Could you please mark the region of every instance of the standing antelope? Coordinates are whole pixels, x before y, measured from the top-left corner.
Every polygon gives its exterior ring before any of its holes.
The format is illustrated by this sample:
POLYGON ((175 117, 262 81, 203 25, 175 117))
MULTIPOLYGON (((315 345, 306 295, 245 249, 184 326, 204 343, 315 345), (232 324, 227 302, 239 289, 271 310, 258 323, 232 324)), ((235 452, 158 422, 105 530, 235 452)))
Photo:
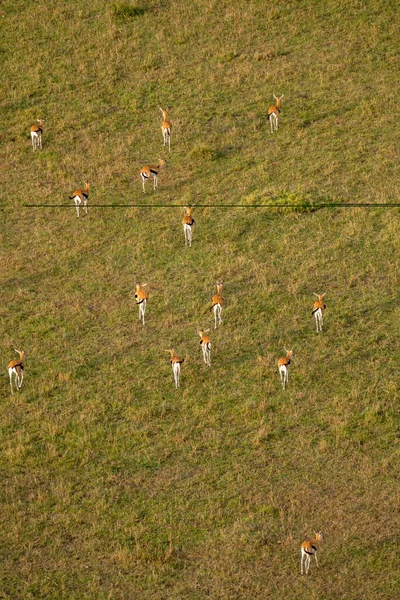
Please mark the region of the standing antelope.
POLYGON ((32 125, 30 131, 31 139, 34 152, 38 146, 41 150, 42 148, 42 140, 43 124, 46 122, 42 119, 37 119, 37 124, 32 125))
POLYGON ((313 308, 312 315, 314 315, 316 326, 316 332, 318 333, 322 331, 323 321, 323 311, 327 308, 323 301, 323 299, 326 293, 322 294, 318 294, 314 293, 318 300, 314 302, 313 308))
POLYGON ((182 221, 183 225, 185 241, 185 245, 187 245, 191 248, 192 238, 192 229, 195 223, 195 222, 192 216, 192 208, 194 207, 184 207, 186 211, 186 215, 184 216, 182 221))
POLYGON ((136 291, 135 296, 136 302, 139 306, 139 320, 142 320, 143 326, 145 323, 145 312, 148 298, 148 294, 143 288, 148 284, 142 284, 136 283, 136 291))
POLYGON ((24 373, 23 375, 24 366, 23 364, 25 353, 26 352, 15 349, 15 350, 19 355, 19 360, 15 360, 11 361, 8 365, 9 378, 10 378, 11 393, 13 394, 12 376, 14 375, 15 379, 15 383, 16 389, 21 389, 23 381, 24 373))
POLYGON ((212 303, 211 309, 214 313, 215 325, 214 329, 218 328, 217 327, 217 318, 219 324, 222 324, 222 308, 224 304, 224 299, 222 296, 223 279, 222 281, 216 283, 217 287, 217 294, 213 295, 211 303, 212 303))
POLYGON ((146 165, 142 167, 140 173, 142 180, 143 192, 145 192, 145 181, 152 176, 153 178, 153 187, 155 191, 158 183, 158 176, 160 169, 165 163, 164 159, 159 159, 158 165, 146 165))
POLYGON ((175 354, 174 348, 173 350, 172 348, 167 351, 170 352, 171 356, 170 362, 172 366, 175 385, 177 390, 178 386, 179 388, 180 374, 181 365, 184 361, 184 359, 175 354))
POLYGON ((168 119, 167 109, 163 110, 160 106, 159 108, 163 116, 163 122, 161 126, 163 137, 164 143, 164 147, 168 142, 168 148, 170 153, 170 141, 172 126, 171 122, 168 119))
POLYGON ((90 183, 86 181, 84 189, 78 189, 73 192, 69 199, 73 199, 75 203, 76 213, 77 217, 79 217, 79 207, 83 201, 83 207, 86 215, 87 213, 87 203, 89 195, 90 187, 90 183))
POLYGON ((286 356, 282 357, 278 360, 278 367, 283 390, 285 389, 285 384, 288 383, 288 368, 290 364, 293 355, 293 351, 292 350, 288 350, 285 348, 286 354, 287 352, 286 356))
POLYGON ((209 330, 210 329, 203 331, 202 329, 198 332, 200 336, 200 344, 202 348, 203 355, 204 361, 207 366, 211 367, 211 338, 205 335, 209 330))
POLYGON ((315 533, 315 540, 308 540, 304 541, 301 545, 301 575, 303 575, 303 566, 305 567, 305 571, 306 575, 308 574, 310 565, 311 556, 315 557, 316 564, 318 568, 317 553, 317 548, 316 544, 323 539, 322 532, 315 533))
POLYGON ((270 122, 271 132, 272 134, 274 130, 277 131, 278 129, 278 120, 280 112, 281 101, 284 96, 278 97, 274 96, 276 103, 275 105, 271 105, 268 110, 268 118, 270 122))

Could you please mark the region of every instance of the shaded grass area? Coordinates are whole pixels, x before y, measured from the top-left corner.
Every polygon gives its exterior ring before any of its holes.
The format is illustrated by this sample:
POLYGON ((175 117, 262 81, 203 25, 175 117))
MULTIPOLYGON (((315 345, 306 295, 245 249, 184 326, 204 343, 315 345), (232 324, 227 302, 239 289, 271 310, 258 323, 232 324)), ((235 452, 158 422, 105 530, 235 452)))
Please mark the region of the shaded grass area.
POLYGON ((24 390, 12 396, 4 373, 0 413, 2 489, 2 593, 4 598, 263 598, 268 597, 387 598, 396 596, 398 472, 398 211, 375 208, 309 211, 310 204, 321 199, 383 202, 397 200, 397 90, 392 87, 398 61, 396 8, 381 2, 301 2, 266 8, 263 3, 163 3, 43 2, 39 5, 21 1, 4 3, 0 11, 6 26, 1 48, 6 78, 13 82, 0 101, 4 127, 0 152, 7 169, 4 175, 0 304, 3 365, 13 358, 14 346, 27 350, 24 390), (156 193, 141 190, 139 167, 164 155, 158 106, 169 106, 173 124, 172 147, 156 193), (215 208, 194 207, 195 224, 192 250, 184 249, 181 209, 99 209, 90 204, 120 203, 215 204, 215 208), (225 279, 223 325, 210 333, 213 343, 211 370, 202 361, 197 329, 213 327, 210 299, 220 278, 225 279), (24 203, 69 204, 68 195, 88 177, 92 184, 87 217, 76 220, 73 209, 28 209, 24 203), (319 550, 320 570, 312 564, 310 578, 299 578, 299 543, 318 529, 326 536, 319 550), (285 94, 278 135, 271 136, 265 114, 274 94, 285 94), (311 313, 314 292, 327 292, 324 331, 317 337, 311 313), (147 282, 150 294, 145 328, 139 323, 133 281, 147 282), (286 346, 294 350, 287 391, 281 391, 276 363, 286 346), (184 357, 181 389, 175 391, 166 349, 172 346, 184 357), (31 152, 28 126, 38 117, 46 118, 42 152, 31 152), (271 199, 298 205, 300 210, 268 211, 251 206, 271 199), (223 203, 249 204, 247 212, 216 208, 223 203), (30 23, 36 23, 35 44, 30 23))

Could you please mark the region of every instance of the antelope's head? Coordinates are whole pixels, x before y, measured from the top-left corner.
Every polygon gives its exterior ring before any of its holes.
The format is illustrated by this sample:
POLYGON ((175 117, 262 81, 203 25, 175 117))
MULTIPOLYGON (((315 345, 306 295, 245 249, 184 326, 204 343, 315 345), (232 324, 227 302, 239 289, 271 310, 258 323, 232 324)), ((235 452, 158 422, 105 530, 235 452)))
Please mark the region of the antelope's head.
POLYGON ((324 297, 325 297, 326 293, 326 292, 322 294, 318 294, 314 293, 314 294, 318 299, 318 300, 322 302, 324 297))
POLYGON ((204 334, 209 332, 211 330, 209 329, 205 330, 199 330, 198 332, 200 337, 203 338, 204 334))

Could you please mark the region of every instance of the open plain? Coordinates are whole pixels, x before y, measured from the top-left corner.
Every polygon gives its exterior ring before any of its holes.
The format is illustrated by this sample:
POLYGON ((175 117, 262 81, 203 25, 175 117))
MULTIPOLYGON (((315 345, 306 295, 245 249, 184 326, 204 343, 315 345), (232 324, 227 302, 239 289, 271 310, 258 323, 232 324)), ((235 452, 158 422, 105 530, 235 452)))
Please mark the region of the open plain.
POLYGON ((4 369, 0 389, 1 478, 0 599, 281 600, 392 600, 398 595, 399 549, 399 255, 400 224, 399 203, 400 18, 397 3, 380 0, 302 0, 268 4, 262 1, 119 0, 4 0, 1 6, 1 158, 0 355, 4 369), (320 530, 325 537, 318 547, 319 569, 312 559, 309 576, 300 576, 300 544, 320 530), (17 357, 14 348, 26 351, 23 390, 11 394, 6 365, 17 357), (70 192, 90 181, 88 211, 77 218, 70 192), (143 194, 139 169, 165 159, 155 192, 150 180, 143 194), (215 329, 210 299, 223 278, 223 323, 215 329), (314 294, 326 293, 323 331, 317 335, 312 314, 314 294), (294 350, 286 390, 281 390, 277 362, 287 349, 294 350), (192 248, 185 247, 182 223, 184 207, 193 205, 194 222, 192 248), (135 300, 135 282, 147 283, 148 300, 144 327, 135 300), (278 131, 271 134, 267 107, 283 94, 278 131), (212 368, 204 364, 198 332, 210 328, 212 368), (168 348, 184 358, 179 389, 175 389, 168 348), (44 119, 41 149, 33 151, 29 132, 36 119, 44 119), (161 106, 172 123, 171 152, 163 144, 161 106))

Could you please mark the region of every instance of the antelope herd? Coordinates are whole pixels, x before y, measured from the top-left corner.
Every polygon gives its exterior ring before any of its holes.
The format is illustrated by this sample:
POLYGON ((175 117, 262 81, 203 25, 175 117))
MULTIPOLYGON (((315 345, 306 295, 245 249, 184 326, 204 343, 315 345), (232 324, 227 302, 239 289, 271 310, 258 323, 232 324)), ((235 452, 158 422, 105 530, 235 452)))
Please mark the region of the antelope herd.
MULTIPOLYGON (((311 557, 314 556, 317 567, 317 544, 322 538, 322 533, 316 533, 315 539, 304 541, 301 546, 301 574, 309 572, 310 562, 311 557)), ((19 359, 11 361, 8 365, 11 392, 13 395, 13 377, 16 390, 21 390, 24 376, 24 351, 15 350, 19 355, 19 359)), ((222 324, 222 312, 226 301, 222 295, 223 279, 216 282, 217 293, 212 296, 210 309, 213 313, 214 323, 214 330, 222 324)), ((156 190, 158 185, 158 177, 160 170, 165 163, 165 159, 159 159, 157 164, 149 164, 142 167, 140 171, 143 193, 145 192, 145 182, 153 177, 153 189, 156 190)), ((75 204, 76 214, 78 218, 81 204, 86 215, 90 188, 90 183, 85 181, 84 187, 74 191, 69 197, 75 204)), ((139 320, 145 326, 145 313, 149 295, 146 289, 147 283, 135 283, 136 287, 135 299, 139 309, 139 320)), ((323 325, 323 314, 326 308, 324 297, 327 293, 319 294, 314 293, 317 298, 313 305, 312 314, 315 320, 316 332, 321 334, 323 325)), ((293 356, 293 350, 285 349, 286 355, 278 360, 278 370, 282 388, 284 391, 288 383, 288 372, 293 356)), ((185 246, 190 248, 192 244, 192 235, 195 222, 192 215, 193 206, 187 206, 182 221, 183 225, 185 246)), ((275 103, 268 108, 267 116, 270 123, 271 133, 278 130, 278 123, 283 95, 278 97, 274 95, 275 103)), ((209 329, 198 330, 204 363, 211 368, 211 340, 207 333, 209 329)), ((168 151, 171 152, 171 138, 172 124, 168 117, 168 109, 163 109, 159 106, 163 119, 161 126, 164 146, 168 146, 168 151)), ((180 385, 181 366, 185 359, 177 355, 171 347, 169 350, 175 388, 178 389, 180 385)), ((31 126, 30 133, 33 150, 42 149, 42 138, 44 119, 37 119, 37 123, 31 126)))
MULTIPOLYGON (((210 309, 213 313, 215 329, 222 324, 222 314, 225 300, 222 295, 223 279, 216 283, 218 292, 212 296, 210 309)), ((153 189, 156 190, 158 185, 158 176, 161 168, 165 164, 165 160, 160 158, 157 164, 149 164, 142 167, 140 171, 143 192, 145 192, 145 182, 153 177, 153 189)), ((90 183, 85 181, 84 187, 75 190, 69 197, 75 204, 76 216, 79 217, 81 205, 86 215, 87 214, 90 183)), ((192 214, 193 206, 184 206, 185 212, 182 220, 185 246, 191 248, 193 231, 195 221, 192 214)), ((145 315, 149 293, 144 288, 148 285, 136 283, 136 290, 135 297, 136 303, 139 307, 139 320, 145 326, 145 315)), ((271 133, 277 131, 282 99, 285 95, 274 96, 275 104, 268 106, 267 117, 270 123, 271 133)), ((286 350, 286 355, 278 360, 278 370, 282 387, 284 391, 288 381, 288 372, 293 354, 293 350, 286 350)), ((314 317, 317 333, 322 332, 323 322, 323 313, 326 308, 324 301, 324 294, 315 294, 319 300, 314 302, 312 313, 314 317)), ((161 126, 164 146, 168 146, 168 151, 171 152, 171 137, 172 125, 168 115, 168 109, 159 108, 163 119, 161 126)), ((19 361, 12 361, 9 365, 10 382, 12 391, 12 376, 14 376, 17 389, 21 389, 23 378, 23 351, 19 361)), ((30 133, 34 152, 38 148, 42 149, 42 136, 44 120, 38 118, 35 124, 31 126, 30 133)), ((209 330, 199 330, 200 340, 205 364, 211 367, 211 339, 204 334, 209 330)), ((171 356, 171 363, 173 367, 175 386, 179 387, 180 366, 183 362, 170 348, 171 356)))

